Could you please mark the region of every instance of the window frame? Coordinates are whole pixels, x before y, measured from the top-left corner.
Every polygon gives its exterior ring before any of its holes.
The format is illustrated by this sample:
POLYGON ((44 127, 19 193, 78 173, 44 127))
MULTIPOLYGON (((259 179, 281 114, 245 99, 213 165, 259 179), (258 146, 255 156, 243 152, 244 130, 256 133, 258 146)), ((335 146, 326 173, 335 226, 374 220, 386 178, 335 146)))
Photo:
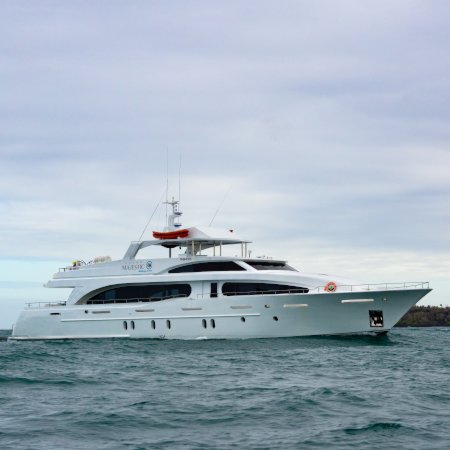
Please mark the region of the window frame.
POLYGON ((268 270, 281 271, 288 271, 299 272, 297 270, 285 262, 283 261, 259 260, 242 260, 247 264, 254 269, 260 271, 268 270))
POLYGON ((306 294, 310 291, 308 288, 300 286, 290 285, 277 283, 257 282, 229 281, 222 284, 222 295, 225 296, 257 295, 266 295, 289 294, 306 294), (248 290, 241 290, 231 289, 229 290, 226 288, 249 286, 248 290), (267 287, 270 289, 259 289, 262 287, 267 287), (236 286, 229 286, 234 285, 236 286))
POLYGON ((214 260, 212 261, 208 261, 194 262, 187 264, 180 265, 172 268, 168 270, 168 274, 193 273, 216 272, 235 272, 247 271, 247 269, 239 264, 237 261, 230 260, 226 261, 218 261, 214 260), (195 270, 196 268, 200 268, 208 266, 214 266, 214 265, 218 266, 222 265, 223 267, 216 268, 212 268, 208 270, 195 270), (190 268, 195 269, 193 270, 184 270, 190 268), (229 265, 227 269, 226 267, 227 263, 229 265), (231 269, 231 265, 233 266, 231 269))
POLYGON ((86 300, 85 304, 137 303, 160 301, 175 298, 185 298, 190 296, 193 290, 191 283, 137 283, 139 284, 116 285, 104 287, 94 295, 92 295, 86 300), (148 291, 144 292, 147 287, 148 291), (160 293, 163 295, 155 295, 160 293))

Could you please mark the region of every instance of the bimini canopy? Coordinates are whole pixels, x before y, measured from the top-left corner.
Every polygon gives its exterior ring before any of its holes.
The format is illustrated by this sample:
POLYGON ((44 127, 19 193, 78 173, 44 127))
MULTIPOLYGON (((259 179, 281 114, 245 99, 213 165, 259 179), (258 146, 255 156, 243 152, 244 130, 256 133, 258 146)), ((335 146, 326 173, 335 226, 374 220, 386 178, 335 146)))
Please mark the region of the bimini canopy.
POLYGON ((140 241, 135 241, 131 243, 123 259, 135 259, 137 253, 144 248, 157 245, 162 246, 167 248, 184 247, 187 255, 194 255, 208 248, 226 245, 241 244, 246 244, 252 242, 238 238, 233 230, 220 230, 209 228, 200 229, 196 227, 192 227, 187 229, 189 231, 187 237, 171 239, 160 239, 140 241))

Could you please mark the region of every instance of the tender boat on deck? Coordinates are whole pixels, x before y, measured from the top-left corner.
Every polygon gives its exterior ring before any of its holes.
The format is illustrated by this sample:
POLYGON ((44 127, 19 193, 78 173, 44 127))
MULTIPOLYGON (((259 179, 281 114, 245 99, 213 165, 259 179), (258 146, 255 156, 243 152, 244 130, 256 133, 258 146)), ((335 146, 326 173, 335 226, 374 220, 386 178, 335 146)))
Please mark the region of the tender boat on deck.
POLYGON ((305 273, 288 265, 286 261, 263 258, 250 258, 249 241, 238 238, 232 230, 222 231, 192 227, 180 230, 177 221, 181 215, 177 201, 171 201, 173 212, 164 231, 153 234, 158 239, 132 242, 121 260, 112 261, 107 257, 99 258, 88 264, 78 261, 54 274, 46 286, 50 288, 73 288, 69 298, 65 301, 54 303, 31 303, 24 309, 13 328, 12 339, 136 338, 197 339, 263 338, 375 332, 381 334, 387 333, 411 307, 430 291, 428 283, 408 283, 373 285, 355 283, 335 276, 305 273), (144 247, 167 247, 168 258, 141 259, 136 256, 144 247), (240 256, 223 256, 223 248, 233 245, 240 247, 240 256), (179 249, 179 255, 172 255, 175 249, 179 249))
POLYGON ((186 238, 189 234, 189 230, 187 229, 180 229, 182 230, 169 231, 163 232, 153 231, 153 237, 157 239, 171 239, 186 238))

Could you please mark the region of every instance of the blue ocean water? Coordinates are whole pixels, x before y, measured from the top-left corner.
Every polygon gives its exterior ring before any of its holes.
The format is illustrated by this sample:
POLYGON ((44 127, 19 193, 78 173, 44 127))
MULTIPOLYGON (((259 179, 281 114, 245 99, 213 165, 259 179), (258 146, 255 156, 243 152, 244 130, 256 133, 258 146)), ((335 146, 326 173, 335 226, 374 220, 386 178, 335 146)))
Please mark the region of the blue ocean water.
POLYGON ((0 342, 0 449, 40 449, 282 449, 354 448, 361 449, 450 449, 450 328, 394 329, 385 337, 360 336, 214 341, 114 340, 0 342))

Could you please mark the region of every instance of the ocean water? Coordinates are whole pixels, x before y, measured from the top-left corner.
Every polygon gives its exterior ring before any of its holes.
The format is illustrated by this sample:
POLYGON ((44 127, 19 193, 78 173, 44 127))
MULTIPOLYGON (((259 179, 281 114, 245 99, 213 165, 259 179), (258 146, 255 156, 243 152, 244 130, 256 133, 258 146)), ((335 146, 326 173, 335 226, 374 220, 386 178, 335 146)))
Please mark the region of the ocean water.
POLYGON ((0 449, 28 449, 282 449, 328 448, 385 449, 450 449, 450 328, 394 329, 385 337, 359 336, 216 341, 115 340, 0 342, 0 449))

